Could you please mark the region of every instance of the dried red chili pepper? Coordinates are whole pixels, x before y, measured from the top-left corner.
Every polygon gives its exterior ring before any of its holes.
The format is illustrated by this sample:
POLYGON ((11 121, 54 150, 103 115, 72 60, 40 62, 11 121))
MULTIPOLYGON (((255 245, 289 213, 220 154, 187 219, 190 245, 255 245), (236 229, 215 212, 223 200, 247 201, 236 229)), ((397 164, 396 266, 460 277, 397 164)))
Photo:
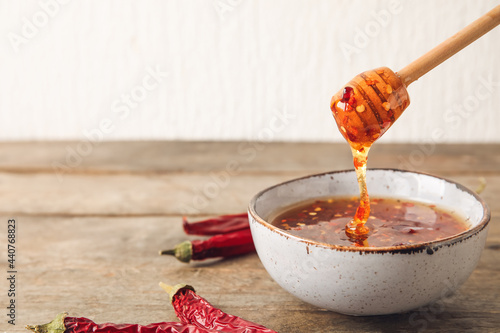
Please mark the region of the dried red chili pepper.
POLYGON ((224 312, 212 305, 202 297, 196 294, 192 286, 181 284, 174 286, 169 286, 160 282, 160 286, 169 294, 171 303, 173 306, 177 316, 182 323, 195 325, 201 328, 231 333, 278 333, 261 325, 224 312))
POLYGON ((253 241, 250 229, 244 229, 234 232, 213 236, 205 240, 200 240, 186 241, 175 246, 174 249, 160 251, 160 255, 173 255, 179 260, 187 263, 193 260, 201 260, 209 258, 226 257, 241 255, 255 251, 255 247, 253 241))
POLYGON ((130 324, 111 324, 113 323, 97 324, 88 318, 67 317, 67 313, 61 313, 50 323, 42 325, 27 325, 26 329, 39 333, 126 333, 219 333, 218 331, 206 329, 195 325, 176 322, 165 322, 146 325, 130 324))
POLYGON ((183 226, 184 230, 187 234, 194 235, 212 235, 223 234, 249 228, 249 222, 247 213, 241 213, 243 214, 223 215, 218 217, 190 223, 188 222, 186 217, 183 217, 183 226))

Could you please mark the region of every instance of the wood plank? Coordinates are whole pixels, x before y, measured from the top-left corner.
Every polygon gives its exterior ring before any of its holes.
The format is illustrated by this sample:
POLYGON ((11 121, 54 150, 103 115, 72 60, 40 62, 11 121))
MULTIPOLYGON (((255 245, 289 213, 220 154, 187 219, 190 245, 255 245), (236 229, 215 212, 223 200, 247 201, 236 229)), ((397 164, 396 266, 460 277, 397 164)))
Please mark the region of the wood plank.
POLYGON ((58 182, 53 174, 19 174, 1 173, 0 182, 3 186, 0 190, 1 213, 19 216, 28 214, 53 215, 133 215, 214 214, 245 212, 251 198, 259 191, 267 187, 302 174, 274 174, 257 177, 249 175, 236 175, 219 181, 216 174, 178 174, 156 175, 68 175, 63 182, 58 182))
MULTIPOLYGON (((154 173, 177 172, 202 172, 226 170, 229 164, 236 165, 241 172, 266 172, 301 171, 308 170, 312 173, 352 168, 352 159, 347 143, 270 143, 248 142, 121 142, 89 143, 74 141, 76 142, 8 142, 0 143, 0 171, 21 173, 32 172, 56 172, 64 178, 65 174, 78 173, 127 173, 149 172, 154 173)), ((500 171, 500 144, 472 144, 468 145, 456 144, 381 144, 373 145, 369 159, 369 167, 399 168, 444 174, 488 174, 500 171)))

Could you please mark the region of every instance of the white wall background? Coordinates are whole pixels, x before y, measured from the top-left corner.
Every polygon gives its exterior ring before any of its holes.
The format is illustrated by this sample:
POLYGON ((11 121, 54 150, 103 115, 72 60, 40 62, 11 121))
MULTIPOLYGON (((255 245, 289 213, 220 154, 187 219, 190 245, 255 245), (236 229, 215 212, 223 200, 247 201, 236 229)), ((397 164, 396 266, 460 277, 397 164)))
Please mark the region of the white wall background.
MULTIPOLYGON (((204 0, 152 1, 50 0, 28 1, 0 0, 0 140, 84 139, 86 135, 100 140, 149 139, 212 140, 263 140, 342 141, 329 110, 330 97, 359 72, 384 65, 397 71, 498 4, 492 0, 443 1, 287 0, 204 0), (157 72, 157 81, 149 77, 150 72, 157 72), (342 48, 352 47, 348 55, 342 48)), ((380 142, 415 142, 435 140, 441 142, 500 142, 500 29, 499 27, 409 87, 411 106, 380 142)))

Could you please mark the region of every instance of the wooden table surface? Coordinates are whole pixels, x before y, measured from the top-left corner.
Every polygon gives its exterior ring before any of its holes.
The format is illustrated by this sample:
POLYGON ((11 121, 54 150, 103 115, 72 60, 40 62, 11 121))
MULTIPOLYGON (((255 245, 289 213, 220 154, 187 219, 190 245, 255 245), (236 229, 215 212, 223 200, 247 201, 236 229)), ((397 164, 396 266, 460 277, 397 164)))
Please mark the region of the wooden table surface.
POLYGON ((265 271, 256 254, 225 260, 184 264, 171 257, 159 256, 157 251, 186 240, 181 227, 182 214, 194 219, 221 214, 245 212, 250 198, 260 190, 282 181, 314 173, 352 168, 350 152, 346 144, 280 143, 132 142, 97 143, 71 142, 0 143, 0 231, 1 305, 0 332, 24 332, 23 325, 48 322, 59 312, 67 311, 72 315, 89 317, 98 322, 128 322, 145 323, 177 320, 167 296, 157 285, 161 281, 170 284, 185 282, 195 286, 199 294, 225 311, 265 325, 281 333, 294 332, 391 332, 402 331, 453 332, 468 331, 487 332, 500 331, 500 160, 500 145, 375 145, 370 153, 369 167, 402 168, 423 171, 454 180, 475 189, 483 176, 487 185, 481 195, 491 207, 492 215, 487 243, 479 264, 467 282, 450 298, 412 312, 389 316, 351 317, 319 309, 296 299, 278 286, 265 271), (7 222, 9 218, 16 218, 16 326, 7 324, 8 287, 7 274, 7 222))

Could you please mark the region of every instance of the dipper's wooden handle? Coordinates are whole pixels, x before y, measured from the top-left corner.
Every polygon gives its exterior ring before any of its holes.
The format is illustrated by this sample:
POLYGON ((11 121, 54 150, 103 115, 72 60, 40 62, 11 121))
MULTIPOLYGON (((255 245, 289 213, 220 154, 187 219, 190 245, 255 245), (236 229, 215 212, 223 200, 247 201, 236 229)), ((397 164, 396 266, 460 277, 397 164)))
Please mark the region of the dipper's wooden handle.
POLYGON ((417 80, 422 76, 476 40, 500 24, 500 4, 493 9, 461 30, 453 36, 443 42, 402 69, 397 73, 406 87, 411 83, 417 80))

